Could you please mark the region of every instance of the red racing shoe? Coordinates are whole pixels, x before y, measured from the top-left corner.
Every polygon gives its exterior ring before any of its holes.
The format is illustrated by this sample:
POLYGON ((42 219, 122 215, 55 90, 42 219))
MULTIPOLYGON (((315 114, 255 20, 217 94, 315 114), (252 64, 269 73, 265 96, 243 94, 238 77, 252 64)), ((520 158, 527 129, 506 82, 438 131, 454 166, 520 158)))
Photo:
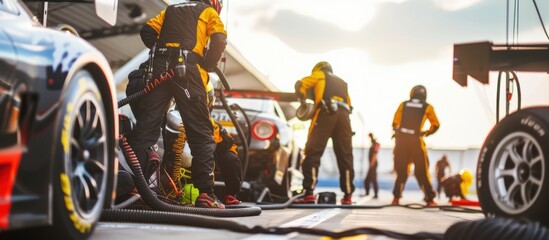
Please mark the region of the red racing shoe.
POLYGON ((215 195, 214 194, 200 193, 196 200, 195 205, 195 207, 206 208, 212 208, 225 209, 225 205, 219 201, 215 195))
POLYGON ((346 194, 341 200, 341 204, 349 205, 352 204, 352 195, 350 194, 346 194))
POLYGON ((301 198, 295 200, 293 203, 300 204, 316 204, 316 197, 315 195, 311 193, 312 194, 308 194, 301 198))
POLYGON ((225 194, 222 199, 222 203, 225 205, 238 205, 242 202, 241 201, 237 199, 235 195, 231 194, 225 194))

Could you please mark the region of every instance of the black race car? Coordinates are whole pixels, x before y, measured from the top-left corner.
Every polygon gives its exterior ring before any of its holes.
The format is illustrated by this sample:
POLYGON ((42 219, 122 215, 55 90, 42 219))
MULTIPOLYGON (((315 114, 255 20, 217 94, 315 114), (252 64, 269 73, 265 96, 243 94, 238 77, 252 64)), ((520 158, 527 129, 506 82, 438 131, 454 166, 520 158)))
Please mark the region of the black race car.
POLYGON ((84 239, 90 236, 104 208, 111 206, 114 196, 115 169, 117 165, 116 150, 118 131, 118 118, 112 72, 104 56, 90 44, 76 35, 72 28, 53 29, 44 27, 20 0, 2 0, 0 4, 0 231, 0 237, 31 232, 40 234, 47 239, 84 239), (39 227, 30 231, 30 227, 39 227))

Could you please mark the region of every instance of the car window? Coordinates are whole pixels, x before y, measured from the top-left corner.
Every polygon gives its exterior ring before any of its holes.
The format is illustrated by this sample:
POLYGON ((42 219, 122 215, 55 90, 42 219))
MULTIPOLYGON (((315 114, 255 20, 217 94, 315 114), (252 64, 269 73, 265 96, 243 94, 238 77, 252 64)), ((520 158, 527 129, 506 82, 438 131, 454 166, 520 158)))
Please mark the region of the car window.
POLYGON ((6 12, 14 14, 18 14, 18 12, 17 8, 15 4, 12 0, 0 0, 0 11, 6 12))

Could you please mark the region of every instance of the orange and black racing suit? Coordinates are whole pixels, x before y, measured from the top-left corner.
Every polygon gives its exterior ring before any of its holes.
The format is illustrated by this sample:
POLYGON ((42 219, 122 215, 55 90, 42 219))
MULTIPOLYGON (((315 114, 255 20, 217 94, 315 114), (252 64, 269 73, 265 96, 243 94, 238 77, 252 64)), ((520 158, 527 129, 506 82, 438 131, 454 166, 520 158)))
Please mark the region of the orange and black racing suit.
POLYGON ((213 127, 213 138, 216 144, 215 154, 215 161, 225 184, 225 188, 226 194, 236 195, 240 192, 242 181, 242 167, 240 158, 238 157, 237 146, 229 133, 225 130, 221 124, 213 119, 211 119, 213 127))
POLYGON ((394 165, 397 176, 393 191, 394 198, 400 198, 409 174, 411 163, 414 163, 415 176, 421 188, 424 193, 426 202, 431 202, 436 195, 432 187, 428 170, 429 165, 425 143, 423 139, 424 135, 428 136, 437 131, 440 125, 433 107, 429 104, 416 99, 411 99, 400 104, 394 116, 393 123, 393 128, 395 132, 394 165), (422 127, 427 119, 430 123, 430 128, 426 131, 422 131, 422 127))
POLYGON ((173 78, 157 86, 140 100, 143 113, 137 119, 137 124, 132 133, 130 144, 135 151, 142 167, 147 165, 146 148, 157 142, 159 138, 162 120, 173 97, 177 106, 187 130, 188 141, 192 156, 192 181, 200 192, 213 193, 214 182, 213 177, 215 143, 212 137, 213 130, 207 105, 207 98, 205 87, 209 80, 207 72, 215 68, 226 46, 226 30, 217 12, 211 7, 201 2, 192 1, 171 5, 157 15, 146 22, 141 31, 141 37, 145 45, 150 48, 153 54, 153 78, 173 78), (175 69, 183 64, 186 68, 186 73, 180 75, 175 69), (187 56, 181 61, 181 53, 188 51, 187 56), (204 51, 209 40, 209 51, 204 51))
POLYGON ((340 175, 340 187, 347 196, 351 194, 355 191, 352 145, 352 140, 353 132, 351 128, 349 115, 352 109, 347 83, 340 78, 329 71, 318 70, 313 71, 311 75, 303 78, 296 83, 295 90, 297 95, 302 97, 306 95, 309 90, 312 89, 314 103, 317 110, 312 118, 305 150, 305 157, 302 164, 302 170, 304 175, 303 186, 305 191, 312 194, 318 181, 318 172, 320 164, 320 159, 326 147, 329 138, 331 137, 340 175), (331 107, 332 104, 337 105, 337 109, 331 107))

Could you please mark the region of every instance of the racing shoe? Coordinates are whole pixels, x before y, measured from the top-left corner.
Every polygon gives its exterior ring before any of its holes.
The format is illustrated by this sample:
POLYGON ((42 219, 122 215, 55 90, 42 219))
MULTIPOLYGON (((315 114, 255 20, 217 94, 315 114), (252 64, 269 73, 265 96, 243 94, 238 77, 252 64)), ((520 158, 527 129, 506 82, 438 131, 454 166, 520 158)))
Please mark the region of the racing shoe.
POLYGON ((391 205, 399 205, 399 198, 393 198, 391 205))
POLYGON ((219 201, 215 195, 214 194, 200 193, 195 202, 195 207, 206 208, 210 208, 225 209, 225 205, 219 201))
POLYGON ((341 200, 341 204, 349 205, 352 204, 352 195, 350 194, 345 194, 345 195, 341 200))
POLYGON ((311 194, 307 194, 301 198, 295 200, 293 203, 300 204, 316 204, 316 196, 314 194, 310 193, 311 194))
POLYGON ((231 194, 225 194, 222 198, 222 203, 225 205, 238 205, 242 202, 241 201, 237 199, 235 195, 231 194))
POLYGON ((438 205, 433 201, 427 201, 426 204, 427 207, 434 207, 438 205))

